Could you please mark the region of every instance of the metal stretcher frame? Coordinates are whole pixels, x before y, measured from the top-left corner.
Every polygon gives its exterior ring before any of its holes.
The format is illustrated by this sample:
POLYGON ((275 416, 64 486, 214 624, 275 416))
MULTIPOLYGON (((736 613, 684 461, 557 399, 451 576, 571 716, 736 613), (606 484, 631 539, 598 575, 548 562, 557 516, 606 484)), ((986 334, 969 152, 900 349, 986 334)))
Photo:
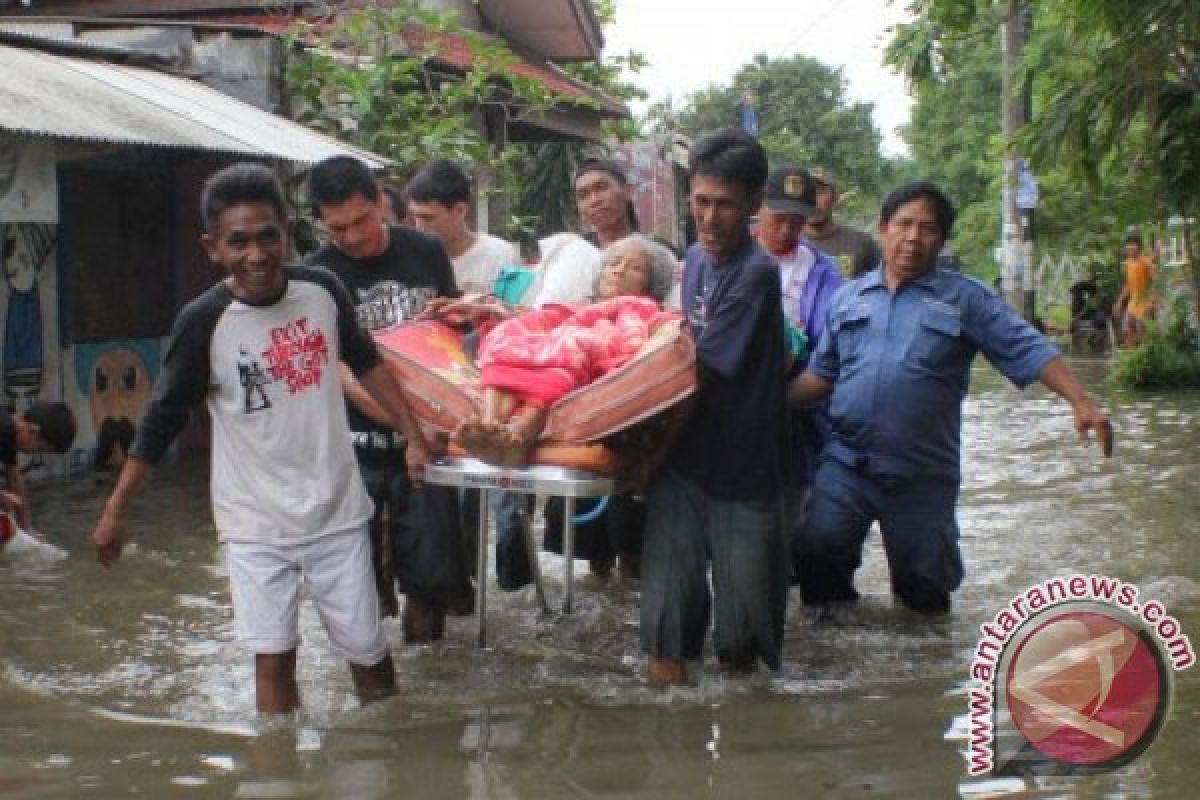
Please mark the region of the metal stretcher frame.
MULTIPOLYGON (((571 613, 573 605, 574 573, 575 501, 579 498, 601 497, 613 494, 617 485, 612 478, 580 470, 550 466, 532 466, 521 468, 496 467, 475 459, 465 458, 443 458, 426 466, 424 479, 431 484, 482 490, 478 525, 476 614, 477 618, 477 648, 486 647, 486 591, 488 572, 488 541, 487 532, 490 492, 494 490, 522 493, 559 496, 564 499, 563 544, 566 572, 562 613, 571 613)), ((538 550, 533 539, 532 525, 523 519, 522 527, 538 594, 543 606, 547 608, 537 557, 538 550)))

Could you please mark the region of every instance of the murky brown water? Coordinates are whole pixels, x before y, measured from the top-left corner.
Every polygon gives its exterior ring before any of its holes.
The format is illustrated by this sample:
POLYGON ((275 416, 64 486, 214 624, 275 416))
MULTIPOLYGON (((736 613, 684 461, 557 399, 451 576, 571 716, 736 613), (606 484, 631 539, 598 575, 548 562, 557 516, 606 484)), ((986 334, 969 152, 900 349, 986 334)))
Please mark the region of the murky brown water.
MULTIPOLYGON (((1121 395, 1102 389, 1103 361, 1075 363, 1113 408, 1120 449, 1112 464, 1074 443, 1067 409, 1040 388, 1018 394, 983 366, 969 402, 962 523, 968 576, 951 621, 930 626, 891 608, 877 539, 859 583, 869 593, 861 613, 841 627, 808 627, 792 601, 783 672, 728 682, 710 669, 696 686, 662 694, 641 687, 635 592, 581 581, 575 616, 542 620, 531 592, 491 593, 491 650, 475 652, 472 620, 452 620, 447 642, 434 648, 405 648, 397 626, 389 626, 402 684, 401 697, 368 709, 356 709, 345 668, 334 658, 311 609, 304 610, 300 681, 308 712, 298 728, 264 733, 254 728, 251 661, 233 647, 226 581, 207 512, 203 465, 162 468, 132 515, 139 543, 112 572, 98 568, 86 540, 107 487, 87 481, 37 487, 38 520, 72 553, 65 561, 0 561, 0 798, 85 797, 394 797, 551 798, 564 797, 991 797, 1193 797, 1200 772, 1200 668, 1177 674, 1175 703, 1167 726, 1147 754, 1120 771, 1096 777, 998 781, 967 779, 963 759, 964 691, 978 627, 1022 588, 1073 571, 1107 573, 1136 583, 1166 606, 1200 642, 1200 393, 1121 395)), ((556 558, 542 560, 552 577, 562 573, 556 558)))

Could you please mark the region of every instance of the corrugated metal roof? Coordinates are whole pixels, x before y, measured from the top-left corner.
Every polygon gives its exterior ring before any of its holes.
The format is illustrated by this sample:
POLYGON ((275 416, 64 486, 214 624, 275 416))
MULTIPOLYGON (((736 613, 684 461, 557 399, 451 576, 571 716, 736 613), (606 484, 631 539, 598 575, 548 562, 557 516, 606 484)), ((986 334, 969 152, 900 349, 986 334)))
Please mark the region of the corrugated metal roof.
POLYGON ((345 144, 188 79, 152 70, 60 55, 0 44, 0 127, 3 131, 76 140, 209 151, 309 163, 337 154, 353 154, 380 168, 389 164, 384 158, 345 144))

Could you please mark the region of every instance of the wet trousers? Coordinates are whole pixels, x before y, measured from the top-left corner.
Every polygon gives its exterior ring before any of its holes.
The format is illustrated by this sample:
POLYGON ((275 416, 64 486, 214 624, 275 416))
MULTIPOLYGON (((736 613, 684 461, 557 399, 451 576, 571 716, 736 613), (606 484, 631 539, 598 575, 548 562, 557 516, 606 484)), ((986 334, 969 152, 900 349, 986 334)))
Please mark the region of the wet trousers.
POLYGON ((797 552, 803 603, 811 605, 857 600, 852 577, 862 562, 862 550, 872 522, 879 521, 891 576, 892 591, 906 606, 922 613, 944 613, 950 610, 950 593, 960 586, 964 573, 958 542, 959 532, 955 512, 959 489, 958 481, 900 479, 869 475, 830 458, 824 458, 817 469, 797 552))
POLYGON ((407 477, 403 449, 379 450, 355 449, 366 488, 375 506, 369 529, 372 546, 372 559, 383 610, 396 613, 395 590, 429 604, 444 605, 468 591, 470 561, 464 548, 457 491, 452 487, 426 485, 419 489, 413 488, 407 477))
POLYGON ((667 471, 652 485, 647 498, 647 517, 642 564, 641 645, 651 657, 684 661, 700 659, 711 614, 714 645, 721 662, 742 667, 760 659, 774 670, 780 667, 789 574, 788 535, 779 503, 770 500, 732 501, 711 497, 675 472, 667 471))

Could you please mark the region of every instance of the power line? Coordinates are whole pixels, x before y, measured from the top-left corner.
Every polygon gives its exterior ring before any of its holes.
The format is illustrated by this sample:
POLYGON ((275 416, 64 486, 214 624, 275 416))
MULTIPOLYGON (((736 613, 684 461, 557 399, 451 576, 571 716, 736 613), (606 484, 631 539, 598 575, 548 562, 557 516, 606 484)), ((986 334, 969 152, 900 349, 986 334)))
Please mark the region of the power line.
POLYGON ((803 29, 778 51, 779 55, 784 55, 802 40, 806 36, 813 31, 835 10, 842 5, 843 0, 833 0, 808 26, 803 29))

